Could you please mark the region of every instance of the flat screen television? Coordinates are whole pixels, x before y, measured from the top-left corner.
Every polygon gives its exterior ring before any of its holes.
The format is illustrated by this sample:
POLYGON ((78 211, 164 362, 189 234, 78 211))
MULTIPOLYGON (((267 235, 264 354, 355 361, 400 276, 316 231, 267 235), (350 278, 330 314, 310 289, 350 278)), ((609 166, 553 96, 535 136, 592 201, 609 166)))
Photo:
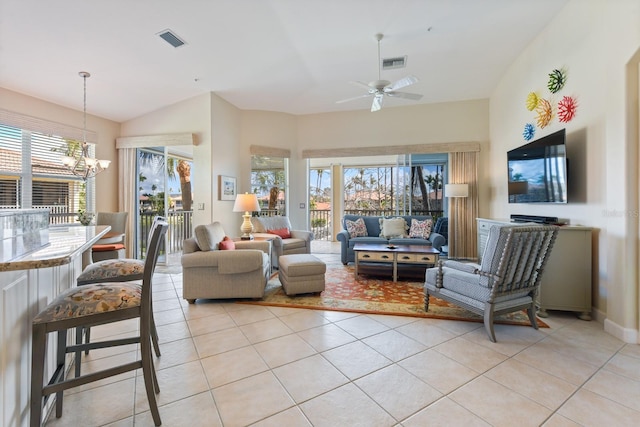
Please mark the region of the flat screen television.
POLYGON ((568 163, 566 154, 565 135, 565 129, 558 131, 515 149, 508 151, 507 155, 508 163, 508 191, 509 203, 567 203, 567 169, 568 163))

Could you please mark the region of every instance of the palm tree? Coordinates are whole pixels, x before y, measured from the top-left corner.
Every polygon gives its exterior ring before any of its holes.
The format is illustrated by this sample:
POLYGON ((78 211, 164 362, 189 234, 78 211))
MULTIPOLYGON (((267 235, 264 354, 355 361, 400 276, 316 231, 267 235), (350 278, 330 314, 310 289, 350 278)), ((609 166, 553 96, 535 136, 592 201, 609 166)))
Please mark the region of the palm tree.
MULTIPOLYGON (((187 211, 191 210, 192 204, 192 198, 190 178, 190 166, 188 161, 171 157, 167 157, 166 166, 166 173, 169 178, 174 178, 177 170, 180 181, 180 187, 183 210, 187 211)), ((164 174, 165 166, 164 156, 159 153, 144 150, 140 150, 139 155, 140 164, 155 167, 158 174, 164 174)))
MULTIPOLYGON (((190 172, 191 168, 188 162, 182 159, 178 161, 176 169, 178 173, 180 181, 180 185, 182 201, 183 211, 190 211, 192 206, 192 198, 190 176, 190 172)), ((167 160, 174 160, 174 158, 170 158, 167 160)))

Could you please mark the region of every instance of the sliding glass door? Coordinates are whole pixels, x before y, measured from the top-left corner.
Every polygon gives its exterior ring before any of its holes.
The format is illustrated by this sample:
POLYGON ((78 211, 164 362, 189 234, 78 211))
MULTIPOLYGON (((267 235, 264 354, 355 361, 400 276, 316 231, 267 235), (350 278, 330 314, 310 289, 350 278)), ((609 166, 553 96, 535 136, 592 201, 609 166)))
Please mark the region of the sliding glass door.
POLYGON ((192 202, 190 175, 192 164, 191 160, 169 152, 169 147, 154 147, 150 148, 137 149, 137 161, 136 181, 138 200, 138 208, 136 214, 136 247, 135 252, 138 258, 144 258, 146 251, 145 246, 153 219, 158 215, 166 218, 169 226, 165 244, 166 251, 162 252, 160 261, 165 262, 167 256, 181 253, 183 240, 191 236, 192 202))

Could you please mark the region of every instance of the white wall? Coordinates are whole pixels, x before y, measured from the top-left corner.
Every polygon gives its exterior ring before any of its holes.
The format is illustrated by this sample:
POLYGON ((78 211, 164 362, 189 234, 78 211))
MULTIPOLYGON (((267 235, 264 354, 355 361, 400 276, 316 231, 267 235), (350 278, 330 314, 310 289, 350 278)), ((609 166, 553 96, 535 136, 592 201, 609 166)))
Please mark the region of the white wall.
POLYGON ((640 3, 636 0, 572 0, 527 48, 504 75, 490 100, 491 146, 488 166, 484 170, 491 217, 508 218, 510 214, 521 213, 568 218, 572 223, 595 227, 593 304, 600 320, 608 319, 610 332, 626 340, 637 341, 638 331, 637 253, 634 261, 633 246, 627 242, 637 240, 637 206, 632 202, 638 191, 636 156, 629 165, 625 160, 637 148, 638 140, 629 141, 626 132, 626 99, 625 73, 628 63, 640 47, 640 3), (571 121, 563 125, 555 117, 546 129, 536 128, 535 139, 566 127, 570 185, 569 203, 565 205, 539 204, 507 204, 506 152, 525 143, 522 134, 525 122, 535 123, 535 113, 525 109, 525 99, 531 90, 556 102, 566 95, 574 96, 578 102, 577 116, 571 121), (566 69, 568 78, 565 87, 552 97, 546 86, 549 73, 556 68, 566 69), (636 177, 635 181, 627 179, 630 174, 636 177))

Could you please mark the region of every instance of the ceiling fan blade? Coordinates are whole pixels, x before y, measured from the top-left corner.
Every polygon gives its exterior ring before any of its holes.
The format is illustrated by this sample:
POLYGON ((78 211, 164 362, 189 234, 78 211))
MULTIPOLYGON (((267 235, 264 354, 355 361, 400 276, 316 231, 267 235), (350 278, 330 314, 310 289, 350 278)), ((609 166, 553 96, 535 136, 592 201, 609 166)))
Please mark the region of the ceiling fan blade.
POLYGON ((420 80, 418 78, 412 75, 408 76, 399 80, 384 88, 385 92, 391 92, 402 88, 416 83, 420 80))
POLYGON ((408 99, 413 100, 420 100, 423 96, 424 95, 419 94, 403 92, 386 92, 386 95, 393 97, 408 99))
POLYGON ((359 81, 350 81, 349 83, 353 85, 357 86, 361 88, 365 88, 366 90, 370 90, 371 88, 369 85, 369 84, 359 81))
POLYGON ((381 109, 383 104, 384 95, 382 92, 378 92, 375 96, 372 103, 371 112, 373 112, 377 111, 381 109))
POLYGON ((338 104, 347 102, 363 98, 366 98, 371 96, 374 95, 369 93, 367 94, 358 96, 340 100, 335 102, 338 104))

